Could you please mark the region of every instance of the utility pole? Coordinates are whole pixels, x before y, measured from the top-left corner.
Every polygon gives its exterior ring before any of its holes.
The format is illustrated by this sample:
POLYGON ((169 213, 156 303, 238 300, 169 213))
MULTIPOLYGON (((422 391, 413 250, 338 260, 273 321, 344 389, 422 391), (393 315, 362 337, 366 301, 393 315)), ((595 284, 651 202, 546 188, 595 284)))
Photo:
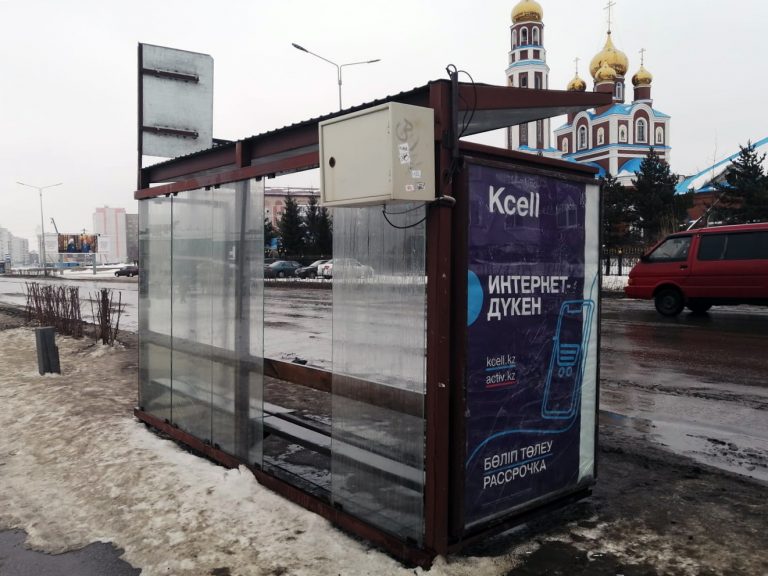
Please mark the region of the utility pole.
POLYGON ((17 181, 17 184, 35 189, 39 191, 40 205, 41 227, 41 251, 40 249, 42 260, 43 274, 47 276, 48 275, 46 266, 45 243, 44 221, 43 212, 42 191, 45 189, 61 185, 63 183, 58 183, 41 187, 31 185, 17 181))
POLYGON ((331 64, 336 67, 337 71, 338 94, 339 106, 339 110, 343 110, 342 103, 342 69, 348 66, 380 62, 380 59, 376 59, 338 64, 297 44, 292 42, 292 46, 298 50, 305 52, 331 64))
MULTIPOLYGON (((50 220, 58 237, 60 234, 58 230, 57 226, 53 217, 51 217, 50 220)), ((64 262, 64 255, 60 253, 59 256, 59 261, 60 263, 64 262)))

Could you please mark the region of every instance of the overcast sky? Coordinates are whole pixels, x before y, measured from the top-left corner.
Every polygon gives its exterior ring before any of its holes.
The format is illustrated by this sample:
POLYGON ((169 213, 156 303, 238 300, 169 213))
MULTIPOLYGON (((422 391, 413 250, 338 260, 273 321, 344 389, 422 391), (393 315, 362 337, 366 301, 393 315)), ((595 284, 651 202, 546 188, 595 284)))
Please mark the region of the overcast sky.
MULTIPOLYGON (((194 0, 112 2, 103 0, 0 0, 0 226, 32 241, 40 225, 38 192, 15 184, 20 181, 39 186, 64 183, 43 193, 46 231, 53 216, 61 232, 92 228, 92 213, 97 206, 123 207, 137 213, 135 200, 137 43, 142 42, 211 54, 215 60, 214 137, 235 140, 336 110, 337 104, 336 68, 290 46, 293 41, 338 63, 380 58, 380 63, 344 68, 344 106, 358 104, 445 77, 445 65, 452 63, 471 73, 476 82, 504 85, 510 38, 510 14, 516 0, 391 0, 385 3, 360 0, 234 0, 218 2, 194 0)), ((655 108, 671 116, 672 171, 691 174, 738 149, 738 145, 767 136, 768 3, 763 0, 732 2, 705 0, 619 0, 614 10, 614 41, 630 60, 628 78, 639 68, 639 49, 646 48, 646 67, 654 74, 653 95, 655 108)), ((564 88, 574 73, 574 57, 581 57, 581 76, 589 81, 588 63, 604 44, 606 24, 605 0, 542 0, 551 88, 564 88)), ((486 143, 503 145, 500 135, 488 135, 486 143)), ((293 185, 313 185, 315 180, 297 178, 293 185)))

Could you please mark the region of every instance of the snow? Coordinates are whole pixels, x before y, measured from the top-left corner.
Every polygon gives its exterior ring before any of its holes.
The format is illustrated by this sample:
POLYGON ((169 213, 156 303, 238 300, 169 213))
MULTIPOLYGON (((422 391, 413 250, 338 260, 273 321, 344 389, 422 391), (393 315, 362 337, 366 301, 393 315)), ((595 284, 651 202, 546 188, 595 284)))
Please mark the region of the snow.
POLYGON ((57 337, 63 374, 40 376, 37 371, 33 329, 21 328, 0 332, 0 469, 0 529, 19 528, 29 533, 28 546, 53 553, 76 549, 95 541, 110 542, 125 550, 123 558, 150 576, 162 574, 186 575, 209 574, 216 568, 228 567, 232 574, 355 575, 371 574, 457 576, 505 574, 538 545, 533 544, 493 557, 438 558, 430 571, 408 569, 389 556, 333 528, 327 521, 260 486, 247 468, 227 470, 182 450, 175 443, 158 437, 133 418, 131 411, 136 399, 136 352, 123 347, 107 348, 91 341, 57 337))
POLYGON ((92 273, 66 271, 63 276, 57 275, 51 278, 39 277, 0 276, 0 302, 22 307, 26 306, 26 284, 36 282, 41 284, 50 283, 67 286, 75 286, 79 288, 82 316, 85 321, 93 322, 93 316, 90 298, 103 288, 112 289, 116 303, 119 292, 122 297, 123 311, 120 321, 120 329, 136 332, 138 328, 138 283, 136 279, 114 278, 114 270, 100 272, 94 277, 92 273))
POLYGON ((623 292, 624 287, 628 284, 628 276, 603 276, 602 281, 602 289, 606 291, 618 291, 623 292))

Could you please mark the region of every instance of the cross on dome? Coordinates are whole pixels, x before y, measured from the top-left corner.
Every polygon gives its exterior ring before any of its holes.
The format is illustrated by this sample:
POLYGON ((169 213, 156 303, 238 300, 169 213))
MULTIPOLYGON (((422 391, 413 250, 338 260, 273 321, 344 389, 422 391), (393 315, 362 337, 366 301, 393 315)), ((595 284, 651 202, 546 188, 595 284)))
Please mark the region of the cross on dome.
POLYGON ((616 2, 612 0, 609 0, 605 9, 608 13, 608 31, 609 35, 611 33, 612 21, 612 9, 615 5, 616 7, 616 2))
POLYGON ((643 48, 639 51, 641 58, 641 63, 640 68, 636 74, 632 77, 632 82, 635 87, 642 86, 650 86, 653 80, 653 76, 644 66, 644 56, 647 49, 643 48))

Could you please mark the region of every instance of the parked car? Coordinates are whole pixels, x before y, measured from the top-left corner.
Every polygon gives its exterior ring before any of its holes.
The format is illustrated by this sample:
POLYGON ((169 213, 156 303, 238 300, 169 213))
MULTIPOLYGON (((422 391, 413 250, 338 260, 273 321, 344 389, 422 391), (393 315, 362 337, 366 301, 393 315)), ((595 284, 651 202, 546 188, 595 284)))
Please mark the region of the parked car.
POLYGON ((328 259, 325 263, 318 265, 317 272, 317 276, 325 278, 331 276, 326 276, 326 271, 332 267, 333 259, 328 259))
POLYGON ((264 278, 281 278, 294 276, 297 269, 301 267, 301 263, 294 261, 278 260, 264 267, 264 278))
POLYGON ((658 313, 667 316, 676 316, 687 306, 692 312, 704 312, 714 305, 755 304, 768 305, 768 223, 716 227, 689 231, 670 235, 653 247, 631 271, 625 293, 632 298, 653 299, 658 313))
POLYGON ((329 261, 323 258, 322 260, 317 260, 307 266, 300 268, 296 270, 296 276, 303 278, 314 278, 318 276, 318 267, 323 264, 329 261))
POLYGON ((129 277, 138 276, 139 272, 138 266, 131 265, 125 266, 114 272, 115 277, 125 276, 129 277))
POLYGON ((339 259, 333 259, 321 267, 323 277, 328 278, 332 278, 334 265, 348 269, 353 277, 360 278, 367 278, 373 276, 374 272, 372 267, 363 264, 352 258, 343 258, 339 259))

